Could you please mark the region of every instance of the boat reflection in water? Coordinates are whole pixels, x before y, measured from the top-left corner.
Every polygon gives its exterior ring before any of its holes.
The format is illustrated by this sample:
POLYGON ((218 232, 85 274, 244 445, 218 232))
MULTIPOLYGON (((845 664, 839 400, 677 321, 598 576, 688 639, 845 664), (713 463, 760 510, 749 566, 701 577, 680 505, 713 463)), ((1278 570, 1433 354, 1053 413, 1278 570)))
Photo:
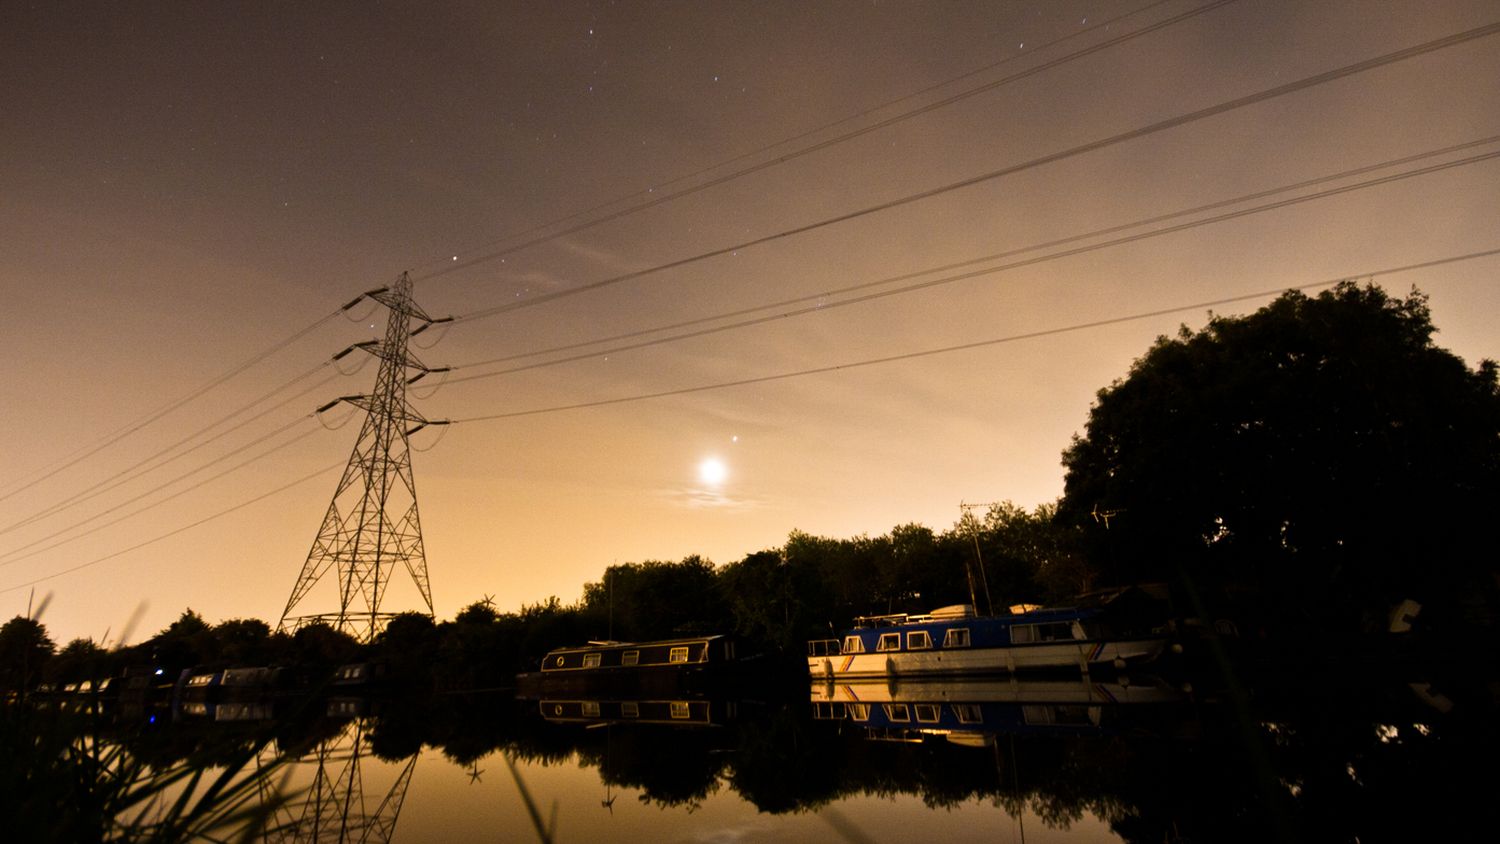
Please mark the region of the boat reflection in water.
POLYGON ((548 722, 592 725, 633 724, 697 727, 723 726, 738 716, 738 701, 703 698, 670 700, 570 698, 566 699, 543 699, 538 701, 538 713, 548 722))
POLYGON ((1182 701, 1185 695, 1156 677, 1116 678, 1104 683, 1084 677, 1070 679, 1013 677, 984 680, 921 680, 897 682, 839 683, 813 682, 809 692, 814 720, 845 721, 865 730, 869 739, 919 742, 938 736, 958 745, 990 746, 998 734, 1107 734, 1148 709, 1182 701))

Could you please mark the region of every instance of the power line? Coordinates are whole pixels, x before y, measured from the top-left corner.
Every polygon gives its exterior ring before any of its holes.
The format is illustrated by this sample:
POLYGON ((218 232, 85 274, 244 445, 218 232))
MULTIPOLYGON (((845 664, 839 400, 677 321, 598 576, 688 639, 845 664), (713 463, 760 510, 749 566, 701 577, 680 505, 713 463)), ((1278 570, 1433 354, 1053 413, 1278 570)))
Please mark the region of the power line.
POLYGON ((1252 293, 1066 326, 919 351, 800 370, 628 396, 452 420, 452 424, 499 420, 627 403, 749 385, 896 362, 1075 332, 1190 311, 1210 308, 1277 295, 1288 290, 1307 291, 1335 285, 1350 278, 1371 278, 1422 269, 1500 254, 1500 247, 1398 267, 1343 276, 1332 280, 1252 293))
POLYGON ((66 527, 0 554, 0 567, 7 566, 56 548, 160 506, 296 443, 321 430, 313 428, 225 470, 125 515, 79 534, 39 549, 35 547, 67 533, 143 499, 288 430, 306 421, 309 417, 304 416, 235 449, 210 462, 66 527))
MULTIPOLYGON (((1023 260, 939 278, 834 302, 820 301, 827 297, 876 287, 975 264, 1073 243, 1273 195, 1500 141, 1500 135, 1387 161, 1280 187, 990 255, 795 298, 761 306, 632 333, 624 336, 638 336, 816 300, 815 305, 692 331, 494 371, 450 378, 449 383, 455 384, 536 369, 674 342, 880 299, 1086 253, 1393 182, 1500 157, 1500 151, 1494 151, 1252 207, 1023 260)), ((535 352, 454 367, 458 369, 542 354, 535 352)), ((611 338, 572 345, 577 347, 615 340, 611 338)))
POLYGON ((454 319, 458 321, 475 320, 535 306, 765 244, 881 212, 1140 138, 1316 86, 1500 32, 1500 21, 1426 42, 1163 120, 1141 127, 957 181, 828 218, 720 248, 528 299, 477 311, 454 319))
POLYGON ((274 496, 327 473, 342 466, 343 460, 338 463, 328 465, 294 481, 184 526, 126 548, 92 560, 0 590, 0 594, 16 591, 99 564, 160 542, 274 496))
POLYGON ((10 498, 61 472, 66 470, 135 433, 208 392, 312 332, 350 307, 352 304, 324 316, 283 340, 260 352, 196 389, 118 430, 96 443, 39 469, 34 472, 35 477, 0 495, 0 502, 10 498))
POLYGON ((434 258, 426 264, 442 268, 413 278, 420 282, 478 265, 560 237, 582 231, 728 182, 770 168, 989 91, 1167 27, 1235 1, 1218 0, 1011 75, 960 92, 869 125, 672 193, 653 196, 658 188, 683 182, 796 142, 941 89, 968 78, 1039 53, 1054 46, 1110 26, 1170 1, 1159 0, 1140 8, 1043 44, 1027 56, 1011 56, 857 113, 643 190, 606 201, 590 208, 504 236, 469 250, 490 249, 511 239, 531 235, 643 196, 651 199, 574 226, 460 262, 434 258))
POLYGON ((215 421, 113 475, 98 482, 29 516, 0 529, 0 535, 19 529, 88 501, 183 458, 262 418, 301 397, 332 382, 337 376, 331 375, 290 396, 261 412, 169 458, 150 466, 146 465, 172 452, 300 381, 313 375, 331 364, 325 361, 215 421))
MULTIPOLYGON (((1087 330, 1179 313, 1212 308, 1277 295, 1288 290, 1308 291, 1332 286, 1350 278, 1373 278, 1435 267, 1500 254, 1500 247, 1395 267, 1349 275, 1314 283, 1252 293, 1049 329, 938 348, 770 375, 580 403, 452 420, 452 424, 490 421, 619 404, 768 382, 907 360, 1087 330)), ((346 465, 341 461, 326 466, 285 485, 148 540, 75 566, 1 589, 0 594, 16 591, 99 564, 188 531, 271 497, 346 465)))

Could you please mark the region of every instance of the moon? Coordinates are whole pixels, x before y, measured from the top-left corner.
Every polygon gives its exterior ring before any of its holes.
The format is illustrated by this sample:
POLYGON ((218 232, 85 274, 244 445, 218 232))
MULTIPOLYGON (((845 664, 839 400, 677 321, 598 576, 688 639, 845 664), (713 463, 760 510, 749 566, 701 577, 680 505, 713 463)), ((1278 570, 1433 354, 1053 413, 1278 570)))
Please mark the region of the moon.
POLYGON ((717 486, 723 483, 727 477, 728 471, 727 467, 722 460, 717 457, 709 457, 701 461, 698 467, 699 478, 704 483, 711 486, 717 486))

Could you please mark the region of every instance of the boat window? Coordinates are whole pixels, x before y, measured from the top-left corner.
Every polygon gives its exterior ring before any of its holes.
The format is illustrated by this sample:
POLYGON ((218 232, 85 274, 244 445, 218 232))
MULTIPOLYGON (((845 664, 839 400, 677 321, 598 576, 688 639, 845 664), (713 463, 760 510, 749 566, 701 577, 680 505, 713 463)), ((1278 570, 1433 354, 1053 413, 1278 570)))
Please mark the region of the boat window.
POLYGON ((939 704, 915 704, 913 707, 915 713, 916 721, 924 723, 936 723, 939 719, 939 704))
POLYGON ((978 704, 953 704, 953 708, 959 722, 963 724, 975 724, 982 722, 982 714, 978 704))
POLYGON ((600 707, 598 701, 586 701, 582 702, 581 711, 583 717, 599 717, 600 713, 600 707))
POLYGON ((597 652, 584 654, 583 661, 583 668, 594 668, 599 666, 601 661, 601 654, 597 652))
POLYGON ((900 651, 900 633, 885 633, 880 635, 877 647, 877 651, 900 651))
POLYGON ((906 722, 910 720, 910 713, 907 704, 885 704, 884 707, 887 718, 893 722, 906 722))
POLYGON ((912 650, 931 649, 931 639, 929 633, 925 631, 914 631, 907 634, 907 643, 908 649, 912 650))
POLYGON ((673 719, 689 719, 691 714, 689 701, 672 701, 670 704, 670 717, 673 719))
POLYGON ((1094 716, 1099 708, 1083 705, 1026 705, 1022 707, 1024 720, 1026 724, 1049 725, 1090 726, 1097 724, 1094 716))
POLYGON ((639 706, 638 702, 632 701, 626 701, 621 703, 621 716, 627 718, 639 718, 639 706))
POLYGON ((633 651, 627 651, 622 654, 622 665, 628 666, 637 665, 639 662, 639 651, 633 651))
POLYGON ((669 663, 686 663, 688 660, 688 654, 689 648, 684 646, 670 648, 669 657, 669 663))
POLYGON ((868 721, 870 714, 870 704, 864 703, 850 703, 848 706, 849 717, 853 720, 860 721, 868 721))
POLYGON ((946 631, 942 647, 949 648, 969 647, 970 643, 969 629, 965 628, 954 628, 946 631))
POLYGON ((845 638, 842 650, 842 653, 849 654, 864 653, 864 647, 862 639, 858 636, 854 635, 850 635, 845 638))
POLYGON ((1070 622, 1055 622, 1037 625, 1038 640, 1045 641, 1074 640, 1074 624, 1070 622))
POLYGON ((1016 644, 1057 641, 1070 641, 1074 639, 1074 626, 1072 622, 1050 622, 1037 624, 1015 625, 1011 627, 1011 643, 1016 644))

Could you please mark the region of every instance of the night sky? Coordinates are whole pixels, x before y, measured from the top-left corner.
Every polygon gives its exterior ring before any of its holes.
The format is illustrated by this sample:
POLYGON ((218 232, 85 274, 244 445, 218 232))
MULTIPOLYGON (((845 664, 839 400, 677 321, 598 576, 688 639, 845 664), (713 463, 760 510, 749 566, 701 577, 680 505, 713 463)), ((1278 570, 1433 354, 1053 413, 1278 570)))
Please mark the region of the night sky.
MULTIPOLYGON (((359 428, 346 408, 311 417, 320 404, 370 389, 376 367, 332 354, 382 333, 385 313, 367 303, 331 317, 343 303, 410 270, 421 307, 456 324, 418 337, 421 360, 455 370, 413 391, 425 416, 459 421, 412 439, 435 607, 442 618, 489 594, 502 610, 556 596, 569 603, 611 563, 701 555, 721 564, 782 543, 793 529, 843 538, 915 521, 942 530, 958 519, 960 502, 1050 503, 1062 493, 1061 452, 1084 424, 1095 392, 1121 376, 1158 335, 1260 307, 1282 289, 1367 277, 1397 294, 1428 292, 1440 343, 1471 363, 1500 355, 1500 255, 1499 234, 1500 36, 1500 5, 1476 2, 1197 2, 77 3, 0 4, 0 286, 11 361, 0 384, 0 615, 24 613, 34 592, 55 639, 151 636, 189 606, 208 618, 279 617, 359 428), (1464 32, 1449 45, 1319 82, 1317 75, 1464 32)), ((414 591, 395 580, 385 609, 412 608, 414 591)))

